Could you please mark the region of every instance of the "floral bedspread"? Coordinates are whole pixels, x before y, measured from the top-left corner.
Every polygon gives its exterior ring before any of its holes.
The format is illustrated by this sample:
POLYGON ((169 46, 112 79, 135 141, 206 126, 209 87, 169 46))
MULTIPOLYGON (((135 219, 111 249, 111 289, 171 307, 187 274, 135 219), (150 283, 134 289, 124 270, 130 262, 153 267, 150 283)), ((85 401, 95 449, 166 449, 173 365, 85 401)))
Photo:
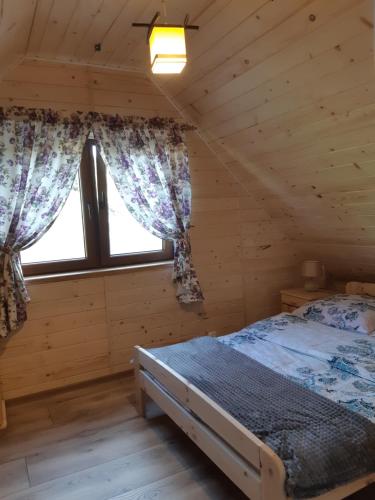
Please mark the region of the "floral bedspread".
POLYGON ((327 326, 289 314, 284 313, 253 324, 236 333, 221 337, 217 339, 245 354, 286 377, 362 415, 375 423, 375 337, 359 333, 354 333, 327 326))

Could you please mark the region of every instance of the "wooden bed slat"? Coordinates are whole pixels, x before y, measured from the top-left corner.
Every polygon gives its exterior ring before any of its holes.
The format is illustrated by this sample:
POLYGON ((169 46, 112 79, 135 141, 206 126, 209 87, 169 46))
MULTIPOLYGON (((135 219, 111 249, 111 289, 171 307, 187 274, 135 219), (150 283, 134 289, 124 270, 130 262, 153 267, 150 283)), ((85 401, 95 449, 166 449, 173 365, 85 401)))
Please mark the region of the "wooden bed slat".
POLYGON ((156 382, 151 379, 145 372, 141 371, 139 376, 142 387, 145 391, 154 401, 194 442, 246 495, 253 500, 261 500, 261 480, 258 472, 254 469, 227 445, 212 431, 206 426, 197 420, 176 401, 164 391, 160 387, 156 382))
POLYGON ((2 385, 0 380, 0 430, 5 429, 7 426, 7 419, 6 410, 5 401, 3 398, 2 389, 2 385))
MULTIPOLYGON (((167 393, 180 406, 186 409, 194 422, 203 422, 216 437, 221 446, 228 447, 239 458, 250 466, 252 471, 257 471, 261 485, 261 498, 265 500, 271 498, 275 500, 287 500, 284 490, 285 476, 285 470, 282 461, 273 451, 229 414, 197 388, 146 350, 136 346, 135 351, 135 361, 138 366, 138 377, 139 381, 137 398, 141 413, 143 415, 144 393, 146 393, 158 404, 156 392, 167 393), (158 381, 150 394, 149 386, 141 386, 145 373, 142 368, 158 381), (199 421, 195 416, 199 415, 199 421)), ((222 469, 238 486, 242 488, 231 476, 230 465, 228 469, 222 469)), ((176 422, 173 414, 169 416, 176 422)), ((216 463, 215 458, 211 459, 216 463)))
POLYGON ((259 449, 265 445, 243 426, 198 389, 163 363, 150 354, 139 348, 138 358, 141 365, 158 380, 163 387, 186 408, 198 415, 210 428, 214 428, 219 435, 246 460, 259 470, 261 466, 259 449))
POLYGON ((7 426, 7 419, 6 414, 5 401, 1 399, 0 400, 0 430, 5 429, 7 426))

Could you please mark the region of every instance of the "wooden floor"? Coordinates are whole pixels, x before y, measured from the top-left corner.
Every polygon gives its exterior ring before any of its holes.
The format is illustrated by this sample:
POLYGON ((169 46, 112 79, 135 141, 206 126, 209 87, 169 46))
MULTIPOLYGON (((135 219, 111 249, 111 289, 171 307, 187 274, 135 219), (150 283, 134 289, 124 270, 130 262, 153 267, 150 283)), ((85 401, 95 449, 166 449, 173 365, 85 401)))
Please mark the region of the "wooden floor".
MULTIPOLYGON (((208 500, 244 500, 244 496, 225 477, 182 433, 166 416, 148 421, 138 417, 135 410, 132 392, 134 382, 129 378, 116 378, 27 399, 8 403, 9 428, 0 433, 0 498, 16 500, 110 500, 208 500)), ((356 496, 352 499, 375 499, 374 489, 366 495, 356 496)))
POLYGON ((211 499, 245 499, 242 495, 171 422, 166 416, 148 421, 137 417, 133 402, 131 379, 117 378, 8 404, 9 428, 0 433, 0 498, 16 500, 53 500, 57 499, 84 500, 188 499, 200 500, 211 499))

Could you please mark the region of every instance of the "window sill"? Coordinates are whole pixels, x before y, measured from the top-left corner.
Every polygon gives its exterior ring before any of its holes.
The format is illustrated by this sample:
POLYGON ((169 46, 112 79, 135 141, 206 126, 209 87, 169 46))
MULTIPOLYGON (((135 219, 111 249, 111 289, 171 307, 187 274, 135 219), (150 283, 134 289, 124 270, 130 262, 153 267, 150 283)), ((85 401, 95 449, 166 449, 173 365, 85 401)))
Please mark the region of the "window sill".
POLYGON ((30 276, 25 276, 25 282, 28 284, 39 284, 43 283, 64 281, 71 280, 84 279, 98 277, 108 276, 131 272, 138 270, 145 270, 151 268, 169 267, 173 266, 173 260, 169 260, 152 263, 147 263, 124 266, 77 271, 63 273, 49 274, 30 276))

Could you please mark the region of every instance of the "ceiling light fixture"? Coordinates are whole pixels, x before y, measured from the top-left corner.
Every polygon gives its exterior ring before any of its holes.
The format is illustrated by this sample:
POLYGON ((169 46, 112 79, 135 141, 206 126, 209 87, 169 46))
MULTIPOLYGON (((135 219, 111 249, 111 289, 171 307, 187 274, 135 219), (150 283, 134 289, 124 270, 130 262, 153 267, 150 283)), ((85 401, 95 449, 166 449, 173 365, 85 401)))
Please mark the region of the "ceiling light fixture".
POLYGON ((190 25, 188 23, 189 17, 187 15, 183 25, 171 24, 155 24, 160 16, 158 11, 154 16, 150 23, 133 23, 133 27, 142 27, 147 28, 147 42, 150 47, 151 70, 155 74, 177 74, 181 73, 186 64, 187 60, 185 37, 185 30, 198 30, 200 26, 190 25))

